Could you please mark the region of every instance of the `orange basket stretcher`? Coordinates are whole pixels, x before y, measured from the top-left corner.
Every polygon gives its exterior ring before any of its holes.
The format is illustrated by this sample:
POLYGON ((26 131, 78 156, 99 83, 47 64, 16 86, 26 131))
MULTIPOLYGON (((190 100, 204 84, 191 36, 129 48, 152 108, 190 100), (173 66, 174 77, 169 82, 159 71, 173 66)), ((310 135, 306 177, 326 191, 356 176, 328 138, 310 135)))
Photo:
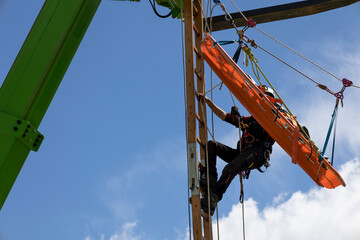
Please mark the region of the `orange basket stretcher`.
POLYGON ((318 185, 326 188, 333 189, 340 185, 347 186, 340 175, 327 160, 320 160, 320 154, 304 135, 300 133, 299 127, 295 117, 290 115, 285 112, 280 112, 275 104, 277 100, 264 94, 264 88, 256 85, 254 81, 246 74, 242 70, 210 35, 206 34, 205 35, 201 48, 204 59, 221 80, 236 97, 245 108, 292 159, 292 162, 299 165, 313 180, 318 185))

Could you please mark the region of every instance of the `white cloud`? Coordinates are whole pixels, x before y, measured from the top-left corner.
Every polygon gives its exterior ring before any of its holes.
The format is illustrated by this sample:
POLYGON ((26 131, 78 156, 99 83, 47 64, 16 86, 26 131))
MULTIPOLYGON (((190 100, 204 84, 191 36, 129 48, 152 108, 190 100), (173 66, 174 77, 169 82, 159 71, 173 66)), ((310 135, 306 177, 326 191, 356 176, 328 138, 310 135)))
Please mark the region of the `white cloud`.
POLYGON ((115 234, 110 237, 109 240, 138 240, 142 239, 141 235, 139 235, 135 234, 133 229, 136 227, 137 223, 138 222, 132 222, 130 223, 125 223, 122 227, 122 232, 119 234, 115 234))
MULTIPOLYGON (((323 189, 317 187, 304 192, 288 193, 284 192, 273 198, 271 204, 263 209, 259 208, 257 202, 250 198, 245 202, 246 230, 246 239, 267 240, 296 239, 360 239, 360 213, 357 209, 360 201, 360 161, 356 157, 360 155, 360 127, 358 123, 360 118, 359 104, 360 100, 360 89, 350 88, 345 90, 344 108, 339 107, 337 133, 337 146, 336 151, 342 154, 335 160, 335 164, 342 164, 340 172, 347 184, 345 188, 339 187, 334 190, 323 189), (345 159, 355 158, 347 163, 345 159)), ((293 107, 294 113, 299 116, 299 121, 310 129, 311 136, 321 149, 329 126, 333 108, 335 103, 335 98, 330 95, 325 94, 317 88, 313 88, 303 92, 302 98, 307 101, 297 100, 293 107)), ((352 80, 356 85, 360 85, 360 46, 352 45, 350 49, 346 49, 341 39, 337 39, 333 42, 319 43, 317 50, 326 52, 326 62, 341 63, 331 70, 337 75, 352 80)), ((221 240, 232 239, 242 239, 242 217, 241 204, 236 204, 228 214, 219 219, 220 231, 221 240)), ((340 90, 342 85, 335 80, 328 85, 335 91, 340 90)), ((222 140, 236 139, 232 133, 222 140)), ((212 228, 216 237, 216 223, 212 228)), ((274 151, 273 155, 281 155, 279 151, 274 151)), ((329 145, 327 154, 332 153, 329 145)), ((272 160, 277 158, 272 155, 272 160)))
POLYGON ((283 192, 281 193, 273 199, 273 204, 276 205, 282 203, 284 200, 285 202, 286 197, 290 194, 286 192, 283 192))
MULTIPOLYGON (((116 233, 115 233, 108 238, 105 238, 104 234, 103 233, 100 237, 100 240, 106 240, 104 239, 113 240, 136 240, 145 239, 143 238, 145 237, 140 234, 135 233, 134 229, 137 225, 138 222, 134 221, 136 222, 128 222, 124 224, 123 225, 120 232, 116 233)), ((95 240, 97 239, 90 237, 92 236, 88 236, 84 239, 87 240, 95 240)))
MULTIPOLYGON (((245 206, 246 239, 254 239, 258 240, 265 239, 269 240, 308 239, 338 239, 347 240, 360 239, 360 213, 358 210, 358 204, 360 200, 360 162, 358 158, 348 162, 341 167, 341 174, 347 182, 346 188, 340 187, 334 190, 316 188, 312 189, 307 192, 294 192, 289 199, 282 203, 277 203, 274 198, 273 205, 261 210, 257 207, 257 203, 252 199, 246 200, 245 206)), ((234 205, 230 213, 219 220, 221 239, 238 239, 242 234, 242 217, 241 204, 234 205)), ((216 224, 213 227, 216 235, 216 224)), ((283 198, 280 194, 278 198, 283 198)))

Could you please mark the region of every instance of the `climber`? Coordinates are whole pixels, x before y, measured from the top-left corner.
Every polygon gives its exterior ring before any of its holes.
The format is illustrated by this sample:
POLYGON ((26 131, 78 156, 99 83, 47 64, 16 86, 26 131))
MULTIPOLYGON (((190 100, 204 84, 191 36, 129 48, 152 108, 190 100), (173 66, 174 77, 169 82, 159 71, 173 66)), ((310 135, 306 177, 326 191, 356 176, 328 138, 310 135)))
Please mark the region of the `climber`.
MULTIPOLYGON (((241 140, 237 144, 237 148, 235 149, 213 140, 207 142, 207 156, 209 166, 205 166, 205 170, 200 175, 200 186, 207 191, 207 170, 209 173, 210 199, 210 213, 212 216, 218 202, 222 199, 223 195, 233 179, 236 175, 242 172, 246 173, 248 175, 252 169, 257 169, 262 172, 264 172, 259 168, 263 166, 269 167, 270 155, 272 151, 272 146, 275 142, 269 135, 252 116, 241 116, 238 111, 237 107, 233 106, 230 113, 226 113, 208 98, 202 94, 196 93, 196 97, 200 101, 204 100, 214 113, 221 119, 233 125, 238 128, 240 127, 243 133, 241 140), (222 174, 218 180, 218 176, 216 164, 216 157, 218 156, 228 164, 223 169, 222 174)), ((209 213, 208 201, 208 197, 206 194, 201 200, 201 206, 204 211, 209 213)), ((265 86, 265 94, 274 98, 274 94, 272 89, 265 86)))

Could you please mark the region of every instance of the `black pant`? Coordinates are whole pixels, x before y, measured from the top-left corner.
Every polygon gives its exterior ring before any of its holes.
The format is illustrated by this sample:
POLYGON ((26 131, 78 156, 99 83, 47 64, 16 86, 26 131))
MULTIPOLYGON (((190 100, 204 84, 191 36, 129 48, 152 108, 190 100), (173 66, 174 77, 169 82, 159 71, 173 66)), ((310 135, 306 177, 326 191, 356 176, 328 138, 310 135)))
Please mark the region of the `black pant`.
POLYGON ((218 181, 215 183, 210 182, 210 187, 211 191, 217 195, 219 201, 222 199, 223 195, 233 179, 237 174, 244 170, 257 168, 262 166, 264 162, 264 150, 261 148, 251 148, 247 146, 243 147, 242 152, 238 149, 234 149, 230 147, 216 141, 210 140, 207 144, 207 148, 209 168, 209 172, 210 178, 215 179, 218 177, 216 163, 217 155, 223 160, 228 163, 223 169, 222 173, 218 181))

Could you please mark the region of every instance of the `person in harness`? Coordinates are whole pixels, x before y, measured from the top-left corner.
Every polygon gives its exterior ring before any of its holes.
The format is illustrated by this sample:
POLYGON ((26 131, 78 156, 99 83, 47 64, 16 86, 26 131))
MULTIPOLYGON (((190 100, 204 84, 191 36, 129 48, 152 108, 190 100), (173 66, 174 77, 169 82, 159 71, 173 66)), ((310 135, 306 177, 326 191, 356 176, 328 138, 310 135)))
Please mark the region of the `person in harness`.
MULTIPOLYGON (((251 116, 241 116, 235 106, 232 107, 230 113, 226 113, 209 99, 201 94, 196 93, 196 97, 200 100, 204 99, 207 104, 220 119, 233 125, 238 128, 240 127, 243 135, 240 141, 238 141, 236 150, 219 142, 213 140, 207 141, 207 151, 208 165, 200 175, 200 186, 204 189, 207 195, 207 170, 209 173, 210 199, 210 209, 208 205, 208 195, 204 196, 201 200, 201 208, 207 213, 213 214, 218 202, 222 199, 223 195, 226 191, 231 182, 237 174, 245 172, 247 179, 251 170, 256 169, 262 172, 264 172, 260 169, 262 166, 269 167, 270 155, 272 151, 272 146, 275 142, 256 120, 251 116), (216 166, 217 156, 227 163, 223 169, 222 173, 219 179, 216 166)), ((274 97, 273 91, 269 88, 265 88, 265 94, 274 97)))

